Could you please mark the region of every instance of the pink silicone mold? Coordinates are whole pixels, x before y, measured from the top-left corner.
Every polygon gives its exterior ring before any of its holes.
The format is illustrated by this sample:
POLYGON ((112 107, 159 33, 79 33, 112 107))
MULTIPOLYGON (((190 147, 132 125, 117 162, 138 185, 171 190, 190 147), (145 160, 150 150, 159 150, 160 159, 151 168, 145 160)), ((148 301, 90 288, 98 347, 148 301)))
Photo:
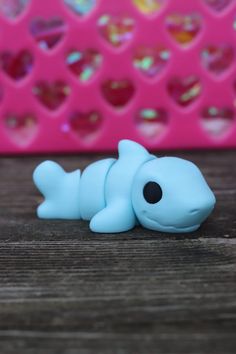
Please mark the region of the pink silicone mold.
POLYGON ((206 0, 192 1, 174 0, 52 0, 46 1, 18 0, 0 0, 0 153, 67 152, 113 150, 121 138, 132 138, 152 149, 220 147, 236 147, 236 60, 236 3, 232 0, 206 0))

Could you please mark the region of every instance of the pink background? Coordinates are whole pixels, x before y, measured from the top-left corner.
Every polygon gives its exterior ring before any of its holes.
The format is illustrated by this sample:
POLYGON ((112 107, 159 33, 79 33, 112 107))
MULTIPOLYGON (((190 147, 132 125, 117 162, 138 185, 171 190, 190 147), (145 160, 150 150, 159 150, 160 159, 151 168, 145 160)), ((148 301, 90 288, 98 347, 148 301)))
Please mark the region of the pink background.
POLYGON ((9 50, 15 53, 23 49, 29 49, 34 57, 34 68, 32 73, 20 82, 13 81, 1 70, 0 75, 0 84, 4 92, 0 105, 0 153, 61 152, 100 151, 116 149, 118 141, 123 138, 131 138, 154 150, 170 148, 221 147, 236 147, 236 126, 235 119, 225 134, 216 138, 204 131, 201 121, 201 112, 205 107, 212 106, 232 108, 235 113, 236 101, 236 93, 234 89, 234 83, 236 79, 236 67, 234 63, 224 74, 218 77, 214 76, 203 67, 200 56, 202 49, 209 45, 230 44, 236 49, 236 32, 233 28, 233 23, 236 17, 236 1, 232 2, 223 12, 217 13, 202 1, 166 0, 162 10, 152 17, 145 16, 128 0, 98 0, 97 6, 88 16, 82 17, 75 15, 61 0, 38 1, 34 0, 14 22, 0 16, 0 52, 9 50), (136 23, 134 38, 122 48, 116 49, 104 40, 98 30, 97 21, 103 13, 125 14, 134 19, 136 23), (65 63, 65 58, 68 51, 75 48, 81 50, 91 48, 98 49, 104 58, 102 66, 93 79, 86 83, 80 83, 77 78, 70 73, 65 63), (58 15, 69 25, 62 42, 51 51, 43 51, 38 45, 28 29, 32 18, 39 17, 47 19, 58 15), (171 50, 171 58, 167 65, 155 79, 145 78, 132 64, 133 54, 138 45, 152 46, 163 45, 171 50), (182 48, 170 35, 165 26, 166 17, 175 12, 184 14, 199 13, 203 20, 201 31, 188 47, 182 48), (64 80, 71 88, 71 94, 59 110, 50 113, 32 94, 32 88, 35 82, 43 80, 49 81, 64 80), (191 75, 199 77, 203 87, 202 95, 192 104, 185 108, 178 106, 168 93, 167 84, 171 78, 176 76, 181 78, 191 75), (73 131, 63 132, 62 127, 67 123, 70 116, 74 111, 86 111, 98 110, 103 118, 102 126, 93 139, 87 140, 79 138, 73 131), (146 107, 164 108, 168 111, 169 121, 164 133, 152 139, 142 135, 136 126, 135 119, 139 110, 146 107), (137 92, 127 106, 118 110, 107 103, 101 92, 101 84, 107 79, 125 79, 132 80, 137 92), (24 146, 17 144, 7 129, 4 119, 9 112, 19 115, 30 112, 36 115, 38 122, 37 130, 24 146))

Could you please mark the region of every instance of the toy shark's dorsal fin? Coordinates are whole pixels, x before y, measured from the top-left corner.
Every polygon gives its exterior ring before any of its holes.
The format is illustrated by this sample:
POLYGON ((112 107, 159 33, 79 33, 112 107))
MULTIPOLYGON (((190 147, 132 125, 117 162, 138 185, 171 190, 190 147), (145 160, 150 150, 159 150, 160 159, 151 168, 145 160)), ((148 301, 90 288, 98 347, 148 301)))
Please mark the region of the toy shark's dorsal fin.
POLYGON ((123 157, 128 155, 137 156, 149 156, 149 153, 144 147, 137 143, 133 141, 129 140, 121 140, 118 146, 119 157, 123 157))

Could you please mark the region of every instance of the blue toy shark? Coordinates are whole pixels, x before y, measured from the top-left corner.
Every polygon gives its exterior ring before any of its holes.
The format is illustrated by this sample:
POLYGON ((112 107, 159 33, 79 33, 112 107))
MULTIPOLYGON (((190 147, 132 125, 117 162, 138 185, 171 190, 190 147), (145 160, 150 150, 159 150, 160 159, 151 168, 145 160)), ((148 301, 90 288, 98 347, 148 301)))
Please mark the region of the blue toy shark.
POLYGON ((34 181, 39 190, 44 195, 45 200, 38 208, 38 217, 46 219, 79 219, 90 220, 90 227, 92 231, 100 233, 116 233, 128 231, 138 224, 148 229, 164 232, 175 233, 193 232, 199 228, 201 224, 213 211, 216 200, 199 169, 192 163, 182 159, 171 157, 158 158, 148 153, 146 149, 135 142, 128 140, 122 140, 119 144, 119 158, 102 160, 89 165, 82 174, 80 170, 68 174, 55 162, 47 161, 38 166, 33 175, 34 181))

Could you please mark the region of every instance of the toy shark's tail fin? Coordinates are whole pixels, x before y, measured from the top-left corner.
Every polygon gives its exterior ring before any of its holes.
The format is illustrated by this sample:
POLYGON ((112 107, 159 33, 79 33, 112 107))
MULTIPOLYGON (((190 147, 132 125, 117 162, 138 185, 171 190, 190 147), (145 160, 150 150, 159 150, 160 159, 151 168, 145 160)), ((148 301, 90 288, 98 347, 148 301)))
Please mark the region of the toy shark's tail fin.
POLYGON ((81 174, 80 169, 71 173, 66 173, 57 163, 50 161, 45 161, 36 168, 33 175, 34 183, 45 198, 45 201, 39 206, 37 211, 38 217, 45 219, 80 219, 79 202, 79 187, 81 174))

